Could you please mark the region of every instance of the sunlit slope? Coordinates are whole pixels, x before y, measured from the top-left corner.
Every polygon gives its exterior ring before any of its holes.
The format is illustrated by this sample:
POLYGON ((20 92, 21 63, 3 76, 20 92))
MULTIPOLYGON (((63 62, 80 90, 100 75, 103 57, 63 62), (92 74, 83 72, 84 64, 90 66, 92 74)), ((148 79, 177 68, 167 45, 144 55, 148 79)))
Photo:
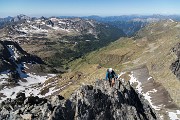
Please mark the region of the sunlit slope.
MULTIPOLYGON (((89 82, 94 80, 94 76, 97 78, 104 78, 106 68, 110 67, 115 68, 116 72, 125 71, 138 67, 142 65, 147 65, 151 76, 158 82, 162 83, 162 84, 168 91, 175 102, 180 106, 180 87, 179 89, 180 84, 179 80, 174 75, 169 68, 172 63, 176 60, 176 56, 174 54, 171 50, 176 44, 180 42, 180 23, 171 20, 166 21, 162 21, 157 23, 154 23, 146 27, 139 31, 135 37, 131 38, 122 38, 101 49, 97 51, 92 52, 86 56, 71 63, 70 65, 71 71, 70 73, 77 71, 81 72, 87 75, 86 77, 77 83, 88 81, 89 82), (93 72, 90 71, 94 71, 94 75, 88 76, 93 72), (91 70, 92 66, 97 66, 91 70)), ((62 91, 63 94, 68 91, 62 91)))

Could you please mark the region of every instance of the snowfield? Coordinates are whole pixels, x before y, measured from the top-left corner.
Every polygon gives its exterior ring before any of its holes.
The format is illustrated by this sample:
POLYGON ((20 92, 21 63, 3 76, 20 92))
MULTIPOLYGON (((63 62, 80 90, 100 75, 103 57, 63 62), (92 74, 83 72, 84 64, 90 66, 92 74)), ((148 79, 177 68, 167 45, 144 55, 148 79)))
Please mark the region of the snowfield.
MULTIPOLYGON (((10 70, 5 71, 0 73, 0 96, 0 102, 8 98, 14 99, 15 98, 17 93, 22 92, 23 92, 27 95, 25 96, 30 96, 32 95, 34 96, 45 97, 39 94, 41 90, 41 89, 43 89, 42 85, 41 87, 40 87, 44 82, 50 78, 57 76, 54 74, 49 74, 41 76, 36 73, 30 72, 31 73, 27 73, 23 72, 23 69, 29 69, 26 64, 28 64, 27 63, 21 62, 23 63, 17 63, 16 60, 20 57, 19 54, 20 54, 19 52, 14 45, 7 45, 7 50, 8 48, 9 52, 11 55, 9 59, 16 65, 16 69, 15 71, 19 74, 20 78, 18 83, 9 83, 10 73, 11 75, 10 70)), ((49 91, 51 92, 49 93, 48 94, 48 95, 52 95, 51 94, 56 91, 55 90, 51 88, 49 91)))
MULTIPOLYGON (((34 73, 27 73, 28 77, 27 78, 23 78, 28 81, 26 82, 24 82, 20 81, 18 86, 12 87, 5 87, 4 89, 0 90, 0 93, 4 93, 2 94, 6 96, 7 97, 1 97, 0 103, 1 102, 6 99, 9 98, 13 99, 15 98, 17 93, 19 92, 23 92, 27 95, 26 96, 34 95, 33 96, 45 97, 39 94, 42 88, 37 87, 40 86, 37 84, 41 84, 43 83, 48 79, 53 77, 57 75, 53 74, 47 74, 47 76, 41 76, 37 75, 34 73)), ((9 77, 8 76, 7 74, 1 74, 0 77, 0 82, 1 84, 5 83, 4 79, 9 77)), ((47 94, 49 95, 52 93, 47 94)), ((50 91, 53 92, 55 91, 50 91)))
POLYGON ((180 117, 180 110, 176 110, 175 112, 168 112, 169 116, 171 120, 180 120, 177 115, 179 115, 180 117))

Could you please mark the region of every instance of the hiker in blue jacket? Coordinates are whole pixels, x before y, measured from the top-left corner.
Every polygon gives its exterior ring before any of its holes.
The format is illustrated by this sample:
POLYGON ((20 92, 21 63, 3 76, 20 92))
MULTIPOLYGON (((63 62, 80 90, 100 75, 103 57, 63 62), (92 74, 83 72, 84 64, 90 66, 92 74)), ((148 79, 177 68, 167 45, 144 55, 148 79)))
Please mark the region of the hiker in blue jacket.
POLYGON ((115 85, 115 80, 117 77, 117 76, 113 69, 112 68, 108 68, 110 69, 107 69, 106 76, 106 78, 104 79, 109 80, 110 87, 113 87, 114 83, 115 85))

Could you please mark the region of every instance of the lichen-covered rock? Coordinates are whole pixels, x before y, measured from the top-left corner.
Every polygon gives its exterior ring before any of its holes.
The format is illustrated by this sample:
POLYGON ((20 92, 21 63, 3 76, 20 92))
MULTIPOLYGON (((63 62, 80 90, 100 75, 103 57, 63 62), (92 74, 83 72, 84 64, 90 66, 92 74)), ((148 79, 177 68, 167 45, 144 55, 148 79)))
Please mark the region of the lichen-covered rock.
POLYGON ((83 86, 72 94, 70 99, 66 100, 61 96, 54 96, 50 98, 46 99, 37 97, 29 97, 27 98, 20 92, 15 100, 7 100, 3 102, 7 104, 1 104, 0 115, 0 119, 13 120, 17 120, 15 119, 21 120, 25 119, 40 120, 74 120, 72 119, 81 120, 135 120, 133 119, 140 120, 154 120, 158 119, 157 115, 144 98, 140 95, 132 88, 128 82, 123 83, 117 80, 113 88, 109 87, 108 81, 99 80, 93 85, 87 85, 83 86), (18 100, 21 100, 22 105, 19 104, 19 102, 15 102, 18 100), (15 101, 13 104, 15 105, 11 106, 11 101, 15 101))

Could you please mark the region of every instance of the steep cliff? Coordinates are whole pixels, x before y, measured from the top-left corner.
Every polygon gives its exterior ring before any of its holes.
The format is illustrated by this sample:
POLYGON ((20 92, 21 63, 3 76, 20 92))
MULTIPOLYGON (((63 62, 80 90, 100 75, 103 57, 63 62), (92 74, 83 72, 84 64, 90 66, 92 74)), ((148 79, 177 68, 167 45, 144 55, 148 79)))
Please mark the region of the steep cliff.
POLYGON ((170 68, 172 71, 180 81, 180 43, 178 43, 174 48, 173 46, 172 52, 174 52, 177 57, 177 60, 176 61, 172 63, 170 68))

